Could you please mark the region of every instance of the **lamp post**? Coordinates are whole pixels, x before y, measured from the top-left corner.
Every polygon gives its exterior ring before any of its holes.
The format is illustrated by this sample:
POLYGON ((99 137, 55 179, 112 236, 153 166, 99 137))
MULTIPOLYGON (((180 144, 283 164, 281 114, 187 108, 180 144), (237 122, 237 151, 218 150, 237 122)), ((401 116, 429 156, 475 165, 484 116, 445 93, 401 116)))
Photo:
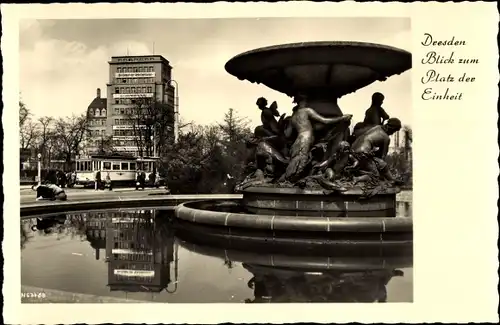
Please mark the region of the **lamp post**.
POLYGON ((38 185, 41 185, 41 155, 42 157, 41 153, 38 153, 37 157, 38 159, 38 165, 37 163, 38 171, 38 185))
POLYGON ((177 143, 178 139, 179 131, 178 121, 179 109, 179 102, 178 89, 179 87, 177 81, 176 81, 172 79, 168 80, 167 85, 169 85, 173 82, 175 86, 174 103, 174 143, 177 143))

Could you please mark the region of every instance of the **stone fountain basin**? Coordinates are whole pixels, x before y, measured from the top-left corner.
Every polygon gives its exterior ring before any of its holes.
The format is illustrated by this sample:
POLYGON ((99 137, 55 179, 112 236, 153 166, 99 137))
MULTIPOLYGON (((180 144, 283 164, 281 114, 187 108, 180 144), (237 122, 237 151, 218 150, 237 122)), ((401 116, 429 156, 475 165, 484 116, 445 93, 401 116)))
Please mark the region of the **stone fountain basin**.
POLYGON ((401 49, 384 45, 371 43, 330 41, 331 42, 308 42, 289 44, 260 48, 237 55, 227 62, 225 66, 226 71, 240 79, 263 84, 270 88, 291 96, 295 95, 297 91, 304 91, 313 97, 322 96, 326 94, 339 98, 344 95, 351 93, 376 81, 383 81, 393 75, 400 74, 412 67, 412 58, 411 53, 401 49))
POLYGON ((351 256, 293 256, 281 254, 273 254, 258 252, 229 249, 224 249, 216 247, 204 245, 199 245, 189 242, 184 241, 179 244, 185 249, 200 254, 240 263, 255 264, 264 267, 295 269, 322 271, 331 270, 345 271, 354 270, 375 270, 411 267, 413 260, 413 254, 392 256, 353 257, 351 256))
POLYGON ((188 202, 178 205, 175 209, 175 217, 180 220, 202 225, 233 228, 260 230, 294 232, 317 233, 375 233, 379 234, 388 233, 411 233, 413 229, 413 225, 412 218, 402 217, 375 217, 371 216, 367 217, 326 217, 271 214, 261 214, 241 212, 229 212, 222 210, 212 210, 208 208, 218 203, 211 200, 206 201, 198 201, 188 202))

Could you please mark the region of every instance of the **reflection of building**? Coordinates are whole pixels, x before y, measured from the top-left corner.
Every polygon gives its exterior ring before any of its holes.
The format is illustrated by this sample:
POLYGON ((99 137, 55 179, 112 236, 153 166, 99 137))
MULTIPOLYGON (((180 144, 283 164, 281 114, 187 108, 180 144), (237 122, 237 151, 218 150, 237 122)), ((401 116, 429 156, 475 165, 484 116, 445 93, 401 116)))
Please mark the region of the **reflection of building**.
POLYGON ((119 290, 130 292, 136 291, 161 292, 170 282, 170 263, 173 259, 173 237, 161 238, 157 235, 152 211, 147 210, 140 212, 109 212, 106 224, 106 256, 108 263, 108 285, 112 291, 119 290))
POLYGON ((106 239, 106 217, 105 213, 92 213, 90 217, 86 222, 86 233, 87 239, 90 243, 92 248, 94 248, 96 260, 99 260, 100 258, 101 249, 105 249, 106 239))

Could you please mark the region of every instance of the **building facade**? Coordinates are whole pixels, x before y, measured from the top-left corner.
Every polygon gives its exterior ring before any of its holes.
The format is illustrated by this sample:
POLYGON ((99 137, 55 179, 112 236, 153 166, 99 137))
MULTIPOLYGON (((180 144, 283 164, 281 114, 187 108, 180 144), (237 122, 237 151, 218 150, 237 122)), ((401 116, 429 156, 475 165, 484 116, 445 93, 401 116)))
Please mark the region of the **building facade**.
POLYGON ((135 140, 134 121, 129 120, 135 106, 139 99, 149 98, 160 104, 164 104, 172 114, 172 124, 168 129, 167 134, 154 134, 152 143, 158 143, 160 137, 174 137, 177 119, 177 106, 176 90, 172 82, 172 66, 162 55, 151 55, 147 56, 113 56, 109 62, 109 80, 107 84, 107 106, 108 110, 106 128, 106 134, 112 136, 114 150, 120 153, 136 156, 140 156, 140 151, 135 140))
POLYGON ((108 114, 107 107, 107 98, 101 98, 101 89, 97 87, 96 93, 96 97, 92 101, 88 107, 87 112, 87 116, 89 120, 89 128, 88 135, 85 146, 86 150, 85 154, 90 155, 94 154, 98 154, 103 149, 103 144, 107 136, 106 132, 107 126, 107 118, 108 114))

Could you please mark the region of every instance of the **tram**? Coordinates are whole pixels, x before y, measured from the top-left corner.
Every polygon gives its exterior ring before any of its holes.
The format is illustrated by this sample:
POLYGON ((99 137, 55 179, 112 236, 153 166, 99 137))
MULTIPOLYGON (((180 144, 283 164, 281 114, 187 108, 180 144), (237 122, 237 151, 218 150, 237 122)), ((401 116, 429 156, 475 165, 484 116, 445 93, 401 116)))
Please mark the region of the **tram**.
POLYGON ((109 173, 110 178, 114 185, 131 185, 135 184, 138 172, 145 172, 146 176, 146 179, 149 179, 149 175, 157 170, 158 158, 138 158, 130 156, 106 155, 95 155, 93 156, 80 158, 76 159, 76 185, 90 186, 94 186, 96 174, 99 170, 101 173, 101 179, 104 181, 109 173))

